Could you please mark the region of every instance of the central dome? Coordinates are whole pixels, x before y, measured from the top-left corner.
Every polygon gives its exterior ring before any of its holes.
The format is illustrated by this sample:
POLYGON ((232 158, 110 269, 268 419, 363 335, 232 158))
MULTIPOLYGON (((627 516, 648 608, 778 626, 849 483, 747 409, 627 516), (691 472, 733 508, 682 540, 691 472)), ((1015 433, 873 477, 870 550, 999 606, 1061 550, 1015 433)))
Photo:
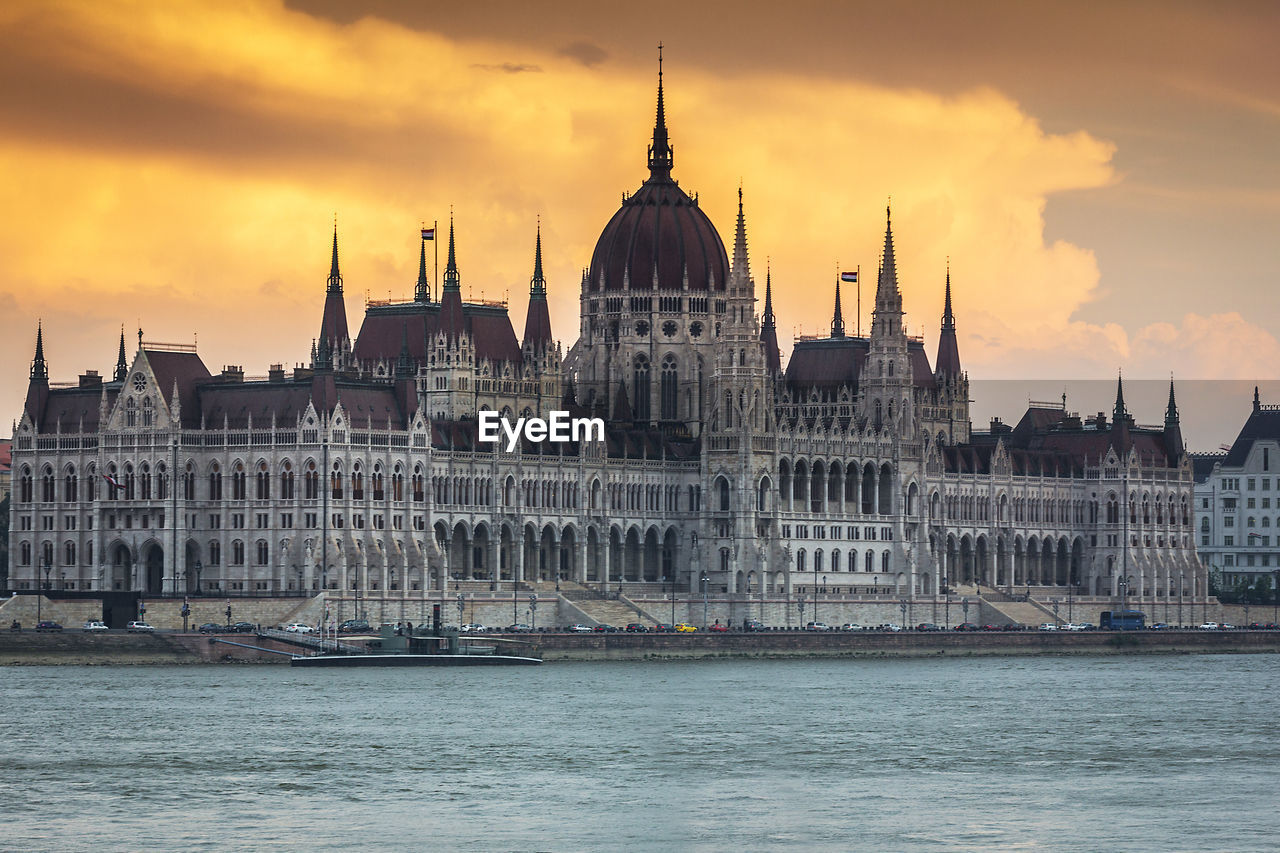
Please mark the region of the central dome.
POLYGON ((725 246, 714 226, 695 200, 682 190, 670 176, 673 158, 665 124, 662 82, 660 69, 656 120, 652 144, 649 149, 650 176, 635 194, 628 196, 603 230, 594 250, 589 270, 588 290, 683 290, 687 280, 690 291, 724 291, 727 287, 729 264, 725 246))

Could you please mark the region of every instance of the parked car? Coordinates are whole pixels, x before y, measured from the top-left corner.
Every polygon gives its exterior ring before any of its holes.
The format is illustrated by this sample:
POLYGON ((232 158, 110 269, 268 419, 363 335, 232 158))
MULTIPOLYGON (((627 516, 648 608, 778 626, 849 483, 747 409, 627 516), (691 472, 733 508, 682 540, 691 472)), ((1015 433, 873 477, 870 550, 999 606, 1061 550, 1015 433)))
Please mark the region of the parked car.
POLYGON ((1038 630, 1043 631, 1058 631, 1058 626, 1054 623, 1040 623, 1038 630))
POLYGON ((761 621, 750 619, 744 621, 743 630, 749 632, 759 632, 767 630, 766 626, 761 621))
POLYGON ((942 631, 942 627, 932 623, 920 623, 915 627, 915 631, 926 632, 942 631))
POLYGON ((571 633, 593 633, 593 628, 584 624, 578 624, 570 625, 567 630, 571 633))
POLYGON ((37 623, 35 629, 38 632, 63 632, 63 626, 56 622, 51 620, 42 620, 37 623))
POLYGON ((958 631, 979 631, 977 624, 965 622, 956 626, 951 630, 958 631))
POLYGON ((371 627, 367 620, 363 619, 350 619, 344 621, 340 624, 338 629, 340 633, 357 633, 370 631, 371 627))
POLYGON ((841 625, 839 630, 849 632, 863 631, 864 629, 862 626, 856 623, 846 623, 841 625))
POLYGON ((1206 621, 1197 627, 1200 630, 1218 630, 1220 626, 1219 627, 1219 623, 1211 621, 1206 621))
POLYGON ((301 623, 293 623, 286 626, 284 630, 289 633, 310 634, 316 633, 313 626, 301 623))
MULTIPOLYGON (((1076 632, 1086 630, 1082 624, 1072 623, 1064 623, 1061 630, 1065 631, 1076 632)), ((1154 629, 1163 629, 1169 627, 1161 623, 1157 623, 1156 625, 1150 626, 1154 629)))
POLYGON ((1083 631, 1087 631, 1096 630, 1096 626, 1092 623, 1088 622, 1083 622, 1081 623, 1077 623, 1077 630, 1083 631))
POLYGON ((257 633, 257 626, 255 623, 244 621, 233 624, 230 630, 237 633, 257 633))
POLYGON ((487 627, 479 623, 466 623, 461 626, 459 630, 460 633, 483 633, 487 631, 487 627))
POLYGON ((144 621, 132 621, 127 624, 126 629, 128 633, 152 633, 156 629, 148 623, 144 621))
POLYGON ((641 623, 633 623, 635 622, 626 624, 625 631, 631 633, 646 633, 649 631, 648 627, 641 623))
POLYGON ((987 632, 991 632, 1000 631, 1001 627, 996 625, 993 623, 987 623, 982 625, 980 630, 987 632))
POLYGON ((698 630, 695 626, 685 623, 679 623, 675 625, 674 630, 677 633, 692 633, 698 630))
POLYGON ((806 624, 806 630, 811 631, 829 631, 833 630, 827 623, 814 621, 806 624))
POLYGON ((81 631, 88 632, 105 632, 109 630, 107 625, 100 621, 92 620, 84 623, 81 631))
POLYGON ((518 623, 507 626, 505 630, 509 633, 527 633, 532 631, 532 629, 529 625, 521 623, 518 623))
POLYGON ((1233 624, 1224 622, 1219 625, 1220 630, 1236 630, 1237 626, 1233 624))
MULTIPOLYGON (((1149 625, 1149 630, 1170 630, 1171 626, 1163 622, 1157 622, 1149 625)), ((1077 630, 1074 626, 1070 625, 1065 626, 1065 630, 1077 630)))
POLYGON ((214 623, 205 623, 199 626, 198 631, 203 634, 222 633, 226 631, 226 627, 222 625, 214 623))
POLYGON ((900 632, 903 630, 901 626, 894 623, 889 623, 885 625, 884 624, 883 629, 890 632, 900 632))
POLYGON ((675 631, 675 627, 670 624, 666 623, 658 623, 653 627, 653 632, 658 633, 670 633, 675 631))
POLYGON ((730 628, 727 625, 716 623, 708 627, 708 631, 720 633, 729 632, 730 628))

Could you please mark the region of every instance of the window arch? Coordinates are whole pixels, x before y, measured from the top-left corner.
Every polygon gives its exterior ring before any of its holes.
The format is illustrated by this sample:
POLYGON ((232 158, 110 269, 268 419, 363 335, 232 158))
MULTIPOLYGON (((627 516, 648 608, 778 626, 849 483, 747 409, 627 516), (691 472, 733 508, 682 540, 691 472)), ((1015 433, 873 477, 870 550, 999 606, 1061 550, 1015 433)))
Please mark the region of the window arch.
POLYGON ((676 358, 669 354, 663 360, 661 373, 660 402, 661 411, 660 416, 662 420, 673 420, 677 419, 678 387, 678 374, 676 358))
POLYGON ((650 402, 651 390, 650 364, 647 356, 642 353, 637 355, 633 363, 633 414, 637 420, 645 421, 649 419, 651 414, 650 402))

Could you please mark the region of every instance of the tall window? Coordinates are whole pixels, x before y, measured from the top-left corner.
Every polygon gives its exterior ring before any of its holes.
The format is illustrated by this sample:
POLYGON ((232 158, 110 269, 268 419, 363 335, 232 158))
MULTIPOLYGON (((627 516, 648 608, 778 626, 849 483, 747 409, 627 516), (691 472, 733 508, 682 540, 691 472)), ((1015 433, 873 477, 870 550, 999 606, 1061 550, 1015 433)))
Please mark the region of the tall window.
POLYGON ((64 487, 64 497, 67 502, 76 502, 78 499, 78 483, 74 468, 70 468, 65 476, 64 487))
POLYGON ((142 426, 149 427, 153 425, 154 417, 154 407, 152 398, 148 397, 143 399, 142 408, 142 426))
POLYGON ((660 392, 661 420, 673 420, 677 418, 677 403, 678 373, 675 357, 667 354, 663 361, 662 367, 660 392))
POLYGON ((304 478, 304 499, 309 500, 316 500, 319 496, 319 476, 314 461, 308 463, 304 478))
POLYGON ((133 398, 129 398, 126 403, 126 427, 135 427, 137 420, 137 403, 133 398))
POLYGON ((633 389, 634 393, 633 412, 637 420, 644 421, 649 420, 651 413, 650 401, 651 397, 650 366, 647 356, 640 354, 635 359, 633 370, 633 389))
POLYGON ((242 463, 237 462, 232 474, 232 500, 246 500, 246 473, 242 463))
POLYGON ((256 498, 259 500, 266 500, 270 498, 270 477, 268 464, 264 461, 259 463, 259 467, 256 476, 256 498))
POLYGON ((283 466, 283 470, 280 476, 280 491, 282 499, 291 500, 294 498, 294 488, 295 476, 290 463, 286 461, 283 466))
POLYGON ((245 554, 244 543, 240 540, 234 540, 232 543, 232 554, 231 565, 239 566, 244 564, 245 554))
POLYGON ((219 465, 215 462, 211 468, 209 476, 209 500, 221 500, 223 492, 222 487, 222 477, 219 465))

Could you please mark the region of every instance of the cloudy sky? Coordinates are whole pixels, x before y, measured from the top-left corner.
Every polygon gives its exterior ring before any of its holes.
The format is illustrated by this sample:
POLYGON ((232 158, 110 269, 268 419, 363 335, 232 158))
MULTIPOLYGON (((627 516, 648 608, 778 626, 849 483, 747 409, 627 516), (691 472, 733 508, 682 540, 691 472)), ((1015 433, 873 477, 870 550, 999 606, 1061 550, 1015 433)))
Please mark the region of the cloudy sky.
POLYGON ((624 193, 640 185, 653 118, 657 42, 666 43, 666 102, 678 177, 731 241, 737 186, 744 186, 752 266, 760 283, 770 259, 781 331, 812 334, 828 325, 836 269, 874 270, 890 196, 908 322, 933 351, 949 257, 963 360, 974 379, 1150 377, 1265 379, 1280 376, 1277 224, 1280 219, 1280 7, 1272 3, 1119 2, 1106 4, 997 2, 805 3, 747 3, 352 3, 336 0, 195 3, 9 2, 0 7, 0 353, 10 367, 0 378, 0 417, 18 416, 39 317, 55 381, 112 368, 119 335, 198 344, 210 369, 236 363, 252 374, 305 360, 318 328, 334 217, 338 218, 349 313, 355 328, 365 300, 412 295, 420 222, 456 218, 464 296, 509 299, 518 332, 523 322, 536 219, 541 216, 555 332, 567 344, 577 337, 577 287, 597 237, 624 193))

